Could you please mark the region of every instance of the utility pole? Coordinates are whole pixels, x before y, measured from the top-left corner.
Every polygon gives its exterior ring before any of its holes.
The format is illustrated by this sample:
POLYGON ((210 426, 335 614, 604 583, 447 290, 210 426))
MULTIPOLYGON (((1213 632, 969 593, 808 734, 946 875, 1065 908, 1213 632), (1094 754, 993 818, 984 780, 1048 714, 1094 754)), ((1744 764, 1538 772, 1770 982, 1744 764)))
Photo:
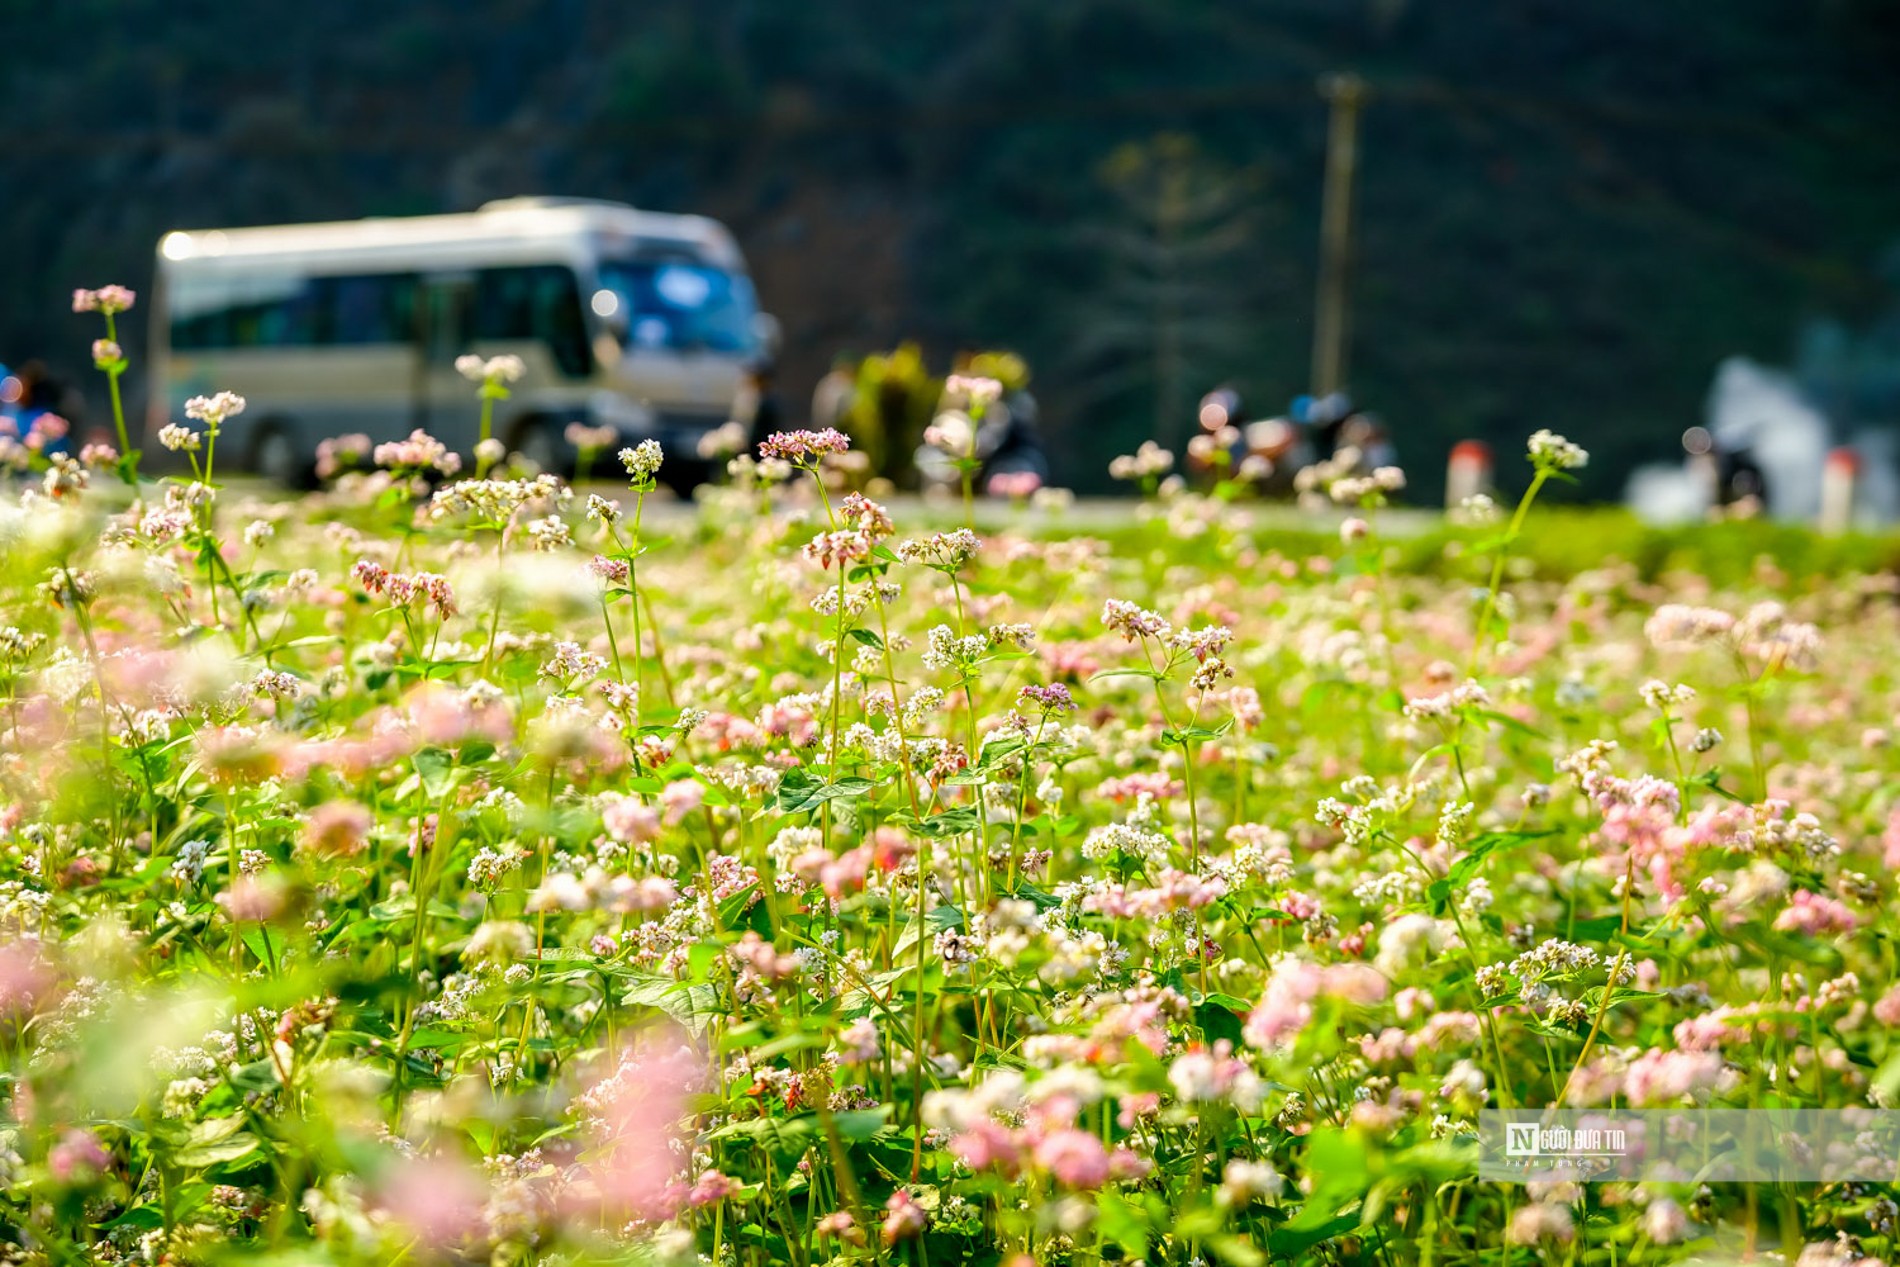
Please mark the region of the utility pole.
POLYGON ((1182 302, 1179 247, 1188 209, 1186 156, 1164 149, 1160 156, 1160 178, 1156 210, 1155 361, 1156 371, 1153 434, 1165 444, 1174 444, 1181 421, 1180 383, 1183 377, 1182 302))
POLYGON ((1366 83, 1354 73, 1328 75, 1319 82, 1320 93, 1329 102, 1329 121, 1321 219, 1321 255, 1315 306, 1311 392, 1316 396, 1324 396, 1344 387, 1349 333, 1348 291, 1352 240, 1352 201, 1357 161, 1359 114, 1367 94, 1366 83))

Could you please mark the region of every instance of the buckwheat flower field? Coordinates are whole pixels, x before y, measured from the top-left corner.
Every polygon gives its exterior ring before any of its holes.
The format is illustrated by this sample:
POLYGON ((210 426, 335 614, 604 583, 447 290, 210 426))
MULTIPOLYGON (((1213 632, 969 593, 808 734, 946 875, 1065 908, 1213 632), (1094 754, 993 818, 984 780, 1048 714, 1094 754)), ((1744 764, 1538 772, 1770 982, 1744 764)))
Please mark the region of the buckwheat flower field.
POLYGON ((1809 1266, 1891 1260, 1900 1213, 1886 1189, 1859 1185, 1491 1184, 1476 1179, 1471 1140, 1484 1107, 1872 1106, 1900 1096, 1900 973, 1893 940, 1900 797, 1888 736, 1900 703, 1893 580, 1849 570, 1813 582, 1744 563, 1734 583, 1644 580, 1631 565, 1537 568, 1538 488, 1586 459, 1560 436, 1532 438, 1516 515, 1470 514, 1430 567, 1399 567, 1379 520, 1397 472, 1334 479, 1355 514, 1339 535, 1281 549, 1240 504, 1180 493, 1097 540, 1046 516, 991 533, 899 518, 840 479, 848 442, 835 432, 778 434, 662 539, 646 520, 664 452, 629 448, 612 498, 480 454, 471 469, 420 434, 307 500, 255 500, 218 485, 216 433, 246 402, 221 394, 164 435, 191 471, 154 482, 125 451, 6 455, 22 476, 0 514, 4 757, 0 773, 0 1236, 8 1262, 906 1264, 1641 1263, 1768 1254, 1809 1266))

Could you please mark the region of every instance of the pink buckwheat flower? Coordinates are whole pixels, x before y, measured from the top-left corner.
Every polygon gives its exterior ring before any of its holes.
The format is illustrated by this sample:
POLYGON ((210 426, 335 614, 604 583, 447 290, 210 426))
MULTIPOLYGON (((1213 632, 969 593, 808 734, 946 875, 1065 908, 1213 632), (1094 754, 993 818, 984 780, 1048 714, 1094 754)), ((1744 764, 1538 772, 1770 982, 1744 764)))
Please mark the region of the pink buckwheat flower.
POLYGON ((1726 1080, 1724 1062, 1719 1055, 1709 1052, 1667 1051, 1652 1048, 1630 1064, 1624 1075, 1623 1090, 1631 1104, 1640 1107, 1661 1107, 1676 1104, 1688 1097, 1701 1102, 1720 1089, 1726 1080))
POLYGON ((38 941, 22 939, 0 944, 0 1019, 13 1014, 27 1014, 51 991, 54 981, 53 974, 40 954, 38 941))
POLYGON ((443 1157, 402 1158, 373 1186, 374 1202, 397 1223, 412 1232, 424 1245, 440 1250, 451 1248, 483 1231, 483 1212, 489 1196, 488 1186, 471 1166, 443 1157))
POLYGON ((1836 899, 1800 889, 1791 896, 1789 904, 1776 917, 1773 926, 1776 931, 1795 932, 1816 937, 1852 931, 1858 924, 1858 920, 1846 906, 1836 899))
POLYGON ((47 1153, 47 1168, 54 1179, 63 1184, 86 1184, 107 1170, 110 1164, 110 1156, 94 1135, 86 1131, 75 1128, 68 1131, 47 1153))
POLYGON ((667 784, 660 793, 660 800, 664 813, 664 822, 669 826, 676 825, 689 814, 700 807, 704 800, 705 790, 703 785, 693 779, 680 779, 667 784))
POLYGON ((699 1208, 715 1204, 723 1200, 739 1186, 736 1182, 716 1169, 708 1169, 695 1180, 687 1199, 688 1205, 699 1208))
POLYGON ((1056 1131, 1042 1139, 1036 1146, 1034 1155, 1037 1165, 1046 1170, 1060 1183, 1069 1188, 1086 1190, 1099 1188, 1110 1179, 1111 1165, 1107 1151, 1097 1137, 1089 1132, 1071 1128, 1056 1131))
POLYGON ((777 459, 804 466, 813 465, 824 456, 845 453, 850 447, 849 438, 832 427, 816 431, 803 429, 774 433, 759 444, 760 457, 768 459, 777 459))
POLYGON ((374 823, 373 817, 367 807, 353 801, 328 801, 311 812, 305 823, 301 841, 302 848, 320 857, 346 857, 360 853, 366 848, 368 835, 374 823))
POLYGON ((1900 1028, 1900 985, 1894 985, 1872 1006, 1872 1014, 1879 1023, 1890 1028, 1900 1028))
POLYGON ((96 311, 106 315, 115 315, 130 310, 136 302, 136 292, 121 285, 109 284, 95 290, 75 289, 72 298, 72 312, 79 313, 96 311))
POLYGON ((886 1204, 886 1216, 882 1228, 882 1235, 886 1245, 893 1245, 920 1235, 927 1226, 927 1213, 905 1189, 900 1188, 892 1193, 886 1204))

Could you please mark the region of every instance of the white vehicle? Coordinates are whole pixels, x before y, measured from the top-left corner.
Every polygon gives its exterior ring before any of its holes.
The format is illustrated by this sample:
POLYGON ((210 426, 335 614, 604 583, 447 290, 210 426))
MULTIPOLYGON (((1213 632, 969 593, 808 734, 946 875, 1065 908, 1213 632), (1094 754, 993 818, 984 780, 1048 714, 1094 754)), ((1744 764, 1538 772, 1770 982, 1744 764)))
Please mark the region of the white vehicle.
POLYGON ((310 480, 320 440, 359 433, 378 443, 423 429, 467 457, 477 442, 480 410, 476 390, 454 368, 458 355, 513 353, 527 370, 495 412, 494 436, 544 469, 565 469, 576 455, 565 433, 574 422, 614 430, 616 444, 658 438, 667 449, 667 471, 676 482, 704 472, 695 455, 702 435, 735 417, 749 421, 754 368, 774 352, 776 322, 759 312, 743 258, 726 227, 705 217, 650 213, 621 204, 579 199, 523 198, 490 203, 473 213, 172 233, 159 243, 152 357, 155 379, 147 445, 191 396, 229 389, 248 397, 250 409, 224 426, 217 457, 296 486, 310 480))

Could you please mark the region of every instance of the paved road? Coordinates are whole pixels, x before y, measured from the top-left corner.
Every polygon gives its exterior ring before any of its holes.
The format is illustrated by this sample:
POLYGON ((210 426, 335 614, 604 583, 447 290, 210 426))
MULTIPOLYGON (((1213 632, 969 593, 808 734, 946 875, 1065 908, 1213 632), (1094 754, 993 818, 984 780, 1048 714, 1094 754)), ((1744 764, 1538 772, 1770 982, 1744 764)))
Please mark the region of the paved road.
MULTIPOLYGON (((978 499, 974 510, 977 529, 992 531, 1007 527, 1048 528, 1062 524, 1085 533, 1135 527, 1139 504, 1134 498, 1084 497, 1060 510, 1041 510, 990 499, 978 499)), ((1269 530, 1335 532, 1347 515, 1342 511, 1309 512, 1287 503, 1239 503, 1255 525, 1269 530)), ((964 522, 961 502, 904 493, 881 499, 900 524, 954 527, 964 522)), ((1428 530, 1443 522, 1441 513, 1418 508, 1398 507, 1380 511, 1378 521, 1382 535, 1411 536, 1428 530)), ((696 512, 696 507, 664 489, 648 497, 645 513, 669 522, 683 520, 696 512)), ((598 492, 630 506, 631 496, 615 485, 583 486, 582 493, 598 492)))
MULTIPOLYGON (((990 499, 979 499, 974 510, 978 530, 995 531, 1008 526, 1046 530, 1062 525, 1087 533, 1135 527, 1139 502, 1132 498, 1082 497, 1060 510, 1041 510, 990 499)), ((1347 514, 1336 510, 1310 512, 1286 503, 1239 503, 1258 528, 1333 533, 1347 514)), ((900 525, 954 527, 963 521, 961 502, 901 493, 884 499, 900 525)), ((1387 536, 1411 536, 1428 530, 1443 521, 1440 513, 1423 509, 1399 507, 1379 511, 1379 530, 1387 536)), ((697 506, 662 488, 648 496, 645 511, 649 523, 680 524, 697 514, 697 506)), ((239 475, 223 482, 233 497, 284 498, 297 496, 259 479, 239 475)), ((632 496, 621 483, 590 482, 576 487, 582 497, 595 492, 631 507, 632 496)))

